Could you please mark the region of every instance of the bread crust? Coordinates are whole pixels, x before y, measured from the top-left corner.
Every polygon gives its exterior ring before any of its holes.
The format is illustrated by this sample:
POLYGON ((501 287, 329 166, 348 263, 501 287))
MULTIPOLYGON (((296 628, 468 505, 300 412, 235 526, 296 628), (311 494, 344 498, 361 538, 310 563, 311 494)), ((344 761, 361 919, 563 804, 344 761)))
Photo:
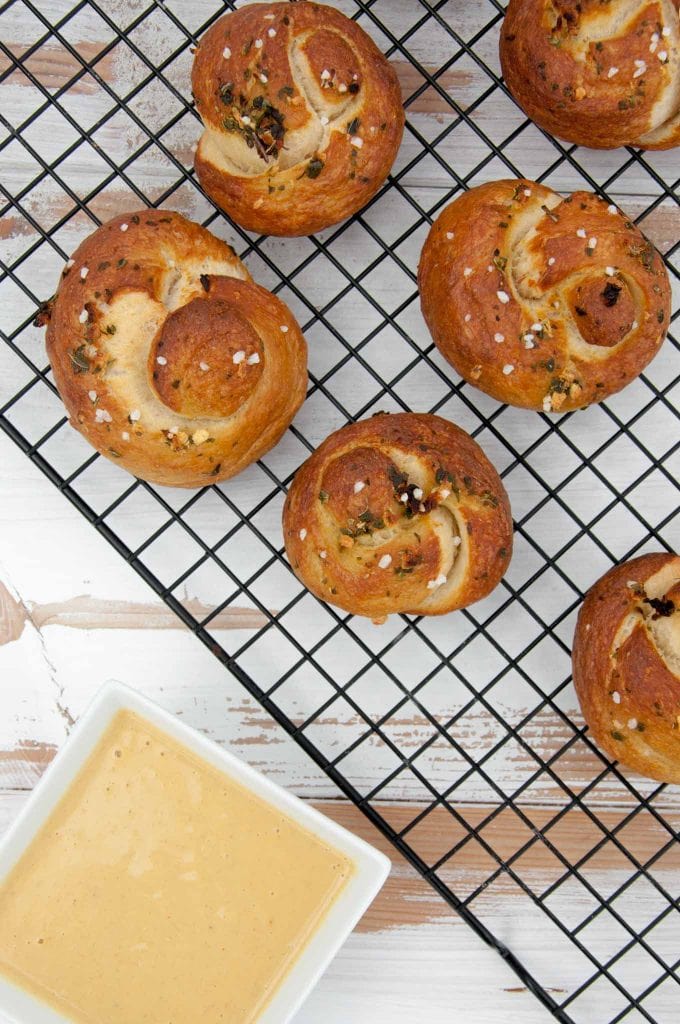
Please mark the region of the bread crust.
POLYGON ((430 230, 421 255, 418 278, 423 315, 441 353, 466 380, 502 402, 548 412, 564 412, 599 402, 636 378, 658 351, 670 322, 670 283, 662 258, 647 239, 616 207, 590 193, 578 192, 564 199, 548 188, 523 178, 492 182, 467 191, 444 208, 430 230))
POLYGON ((605 6, 598 0, 510 0, 500 36, 500 58, 505 81, 516 101, 535 123, 557 137, 592 148, 613 148, 629 144, 645 149, 664 149, 680 145, 680 23, 676 0, 621 0, 605 6))
POLYGON ((404 115, 397 73, 361 26, 332 7, 300 0, 296 3, 257 3, 229 13, 216 22, 200 40, 193 65, 192 84, 197 108, 205 127, 196 153, 195 167, 203 188, 239 225, 254 232, 286 236, 310 235, 340 221, 362 208, 383 184, 395 159, 403 133, 404 115))
POLYGON ((283 512, 284 540, 289 561, 298 578, 318 597, 355 614, 379 618, 395 612, 436 615, 464 607, 491 593, 506 571, 512 552, 512 522, 509 501, 499 476, 479 445, 463 430, 441 417, 425 414, 382 414, 348 425, 330 435, 297 472, 288 493, 283 512))
POLYGON ((231 477, 274 446, 306 396, 306 344, 295 319, 283 302, 255 283, 230 246, 179 214, 161 210, 142 210, 115 217, 83 241, 65 268, 50 310, 46 342, 55 380, 71 422, 99 452, 142 479, 169 486, 198 487, 231 477))
POLYGON ((641 556, 613 568, 592 587, 586 596, 577 620, 572 653, 574 686, 592 737, 607 755, 643 775, 665 782, 680 782, 680 557, 666 552, 641 556))

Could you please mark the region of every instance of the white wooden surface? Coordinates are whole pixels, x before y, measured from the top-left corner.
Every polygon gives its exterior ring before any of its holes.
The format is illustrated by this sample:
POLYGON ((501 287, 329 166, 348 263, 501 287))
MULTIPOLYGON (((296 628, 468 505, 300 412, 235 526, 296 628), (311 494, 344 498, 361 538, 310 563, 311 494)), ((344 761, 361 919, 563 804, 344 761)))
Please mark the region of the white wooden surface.
MULTIPOLYGON (((379 844, 381 840, 217 662, 4 436, 0 435, 0 831, 10 821, 97 686, 112 677, 137 688, 278 780, 379 844)), ((300 1015, 299 1024, 505 1023, 544 1024, 551 1018, 496 956, 397 857, 391 880, 300 1015)), ((509 884, 501 879, 475 908, 534 966, 559 997, 567 963, 544 916, 524 917, 509 884)), ((89 127, 105 116, 113 103, 93 79, 84 78, 64 96, 64 105, 79 123, 89 127)), ((529 127, 506 152, 526 176, 541 174, 556 154, 538 131, 529 127)), ((612 198, 634 217, 652 201, 656 186, 635 162, 611 191, 612 198)), ((430 157, 414 166, 402 183, 428 208, 452 182, 443 168, 430 157)), ((94 141, 117 164, 145 140, 131 120, 106 119, 94 141)), ((75 62, 53 38, 30 64, 44 87, 56 90, 76 71, 75 62)), ((485 74, 465 56, 444 73, 440 82, 465 107, 489 85, 485 74)), ((472 119, 495 140, 505 138, 524 117, 499 94, 476 109, 472 119)), ((463 123, 439 148, 439 155, 465 176, 484 156, 474 132, 463 123)), ((408 107, 408 121, 428 139, 442 130, 451 108, 430 89, 408 107)), ((410 40, 411 54, 429 68, 437 68, 453 57, 450 38, 432 23, 410 40)), ((151 148, 134 163, 134 179, 151 199, 161 195, 177 175, 151 148)), ((407 227, 409 211, 392 192, 366 213, 366 221, 389 242, 407 227)), ((61 171, 81 195, 95 187, 107 170, 94 150, 81 149, 61 171)), ((72 202, 47 179, 24 198, 24 208, 38 220, 65 215, 72 202)), ((74 134, 60 117, 49 110, 30 140, 46 159, 55 159, 74 134)), ((97 68, 122 96, 141 76, 135 57, 117 46, 97 68)), ((0 255, 12 261, 37 237, 30 223, 12 210, 0 224, 0 255)), ((678 209, 667 201, 646 217, 642 227, 663 251, 680 236, 678 209)), ((491 15, 491 6, 478 0, 459 0, 444 10, 464 38, 471 38, 491 15)), ((16 74, 2 86, 3 109, 18 123, 36 105, 36 93, 26 79, 16 74)), ((545 759, 570 735, 556 716, 544 714, 533 720, 528 740, 545 759)), ((368 285, 386 309, 396 308, 412 285, 387 262, 368 285)), ((36 389, 22 404, 18 425, 37 438, 55 419, 55 409, 36 389)), ((334 255, 356 273, 375 255, 361 230, 350 229, 334 245, 334 255)), ((35 39, 35 26, 17 3, 2 16, 2 35, 18 54, 35 39)), ((61 268, 58 254, 43 245, 23 270, 47 297, 61 268)), ((331 265, 319 263, 296 283, 311 303, 324 304, 337 286, 331 265)), ((101 219, 139 204, 122 179, 116 179, 89 205, 101 219)), ((178 42, 149 18, 136 30, 136 43, 159 64, 178 42)), ((385 750, 366 746, 352 767, 353 780, 368 790, 386 773, 385 750)), ((163 140, 185 167, 191 167, 199 127, 186 116, 163 140)), ((356 718, 328 713, 315 728, 315 740, 327 750, 360 727, 356 718)), ((390 724, 403 751, 416 750, 427 733, 424 718, 407 710, 390 724)), ((531 709, 530 696, 518 680, 493 696, 507 720, 518 721, 531 709)), ((594 409, 575 423, 573 438, 590 451, 607 438, 607 419, 594 409)), ((412 0, 380 0, 378 13, 397 34, 423 12, 412 0)), ((35 174, 31 158, 16 145, 1 169, 9 191, 19 190, 35 174)), ((400 339, 389 332, 370 347, 370 357, 387 378, 399 371, 400 339)), ((538 500, 538 490, 521 468, 506 477, 514 512, 520 516, 538 500)), ((120 469, 107 463, 99 468, 86 497, 99 507, 120 490, 120 469)), ((335 424, 313 399, 302 408, 298 422, 310 441, 319 442, 335 424)), ((92 58, 101 47, 101 23, 77 18, 68 37, 80 52, 92 58)), ((372 310, 360 303, 344 309, 341 326, 350 343, 363 338, 374 324, 372 310)), ((466 718, 464 744, 481 752, 494 740, 484 709, 475 708, 466 718)), ((616 823, 630 800, 609 778, 599 789, 595 802, 602 816, 616 823)), ((20 363, 0 347, 0 405, 28 379, 20 363)), ((163 125, 166 99, 158 89, 144 89, 133 105, 143 124, 163 125)), ((334 376, 332 388, 347 407, 371 399, 362 375, 334 376)), ((560 763, 561 776, 578 789, 591 777, 593 765, 579 747, 560 763)), ((154 517, 153 503, 138 502, 115 526, 140 540, 154 517)), ((537 823, 558 806, 559 793, 547 782, 534 786, 526 801, 537 823)), ((519 450, 531 444, 536 419, 531 413, 509 412, 503 420, 519 450)), ((246 607, 219 617, 220 636, 246 636, 259 617, 246 607)), ((390 788, 390 815, 400 820, 422 796, 409 779, 390 788)), ((87 452, 76 434, 62 430, 48 457, 75 465, 87 452)), ((645 467, 629 447, 605 468, 622 487, 645 467)), ((185 185, 172 196, 172 207, 200 221, 210 210, 198 193, 185 185)), ((610 1019, 611 995, 601 986, 580 1010, 579 1024, 610 1019)), ((429 688, 427 702, 445 721, 461 702, 449 683, 429 688)), ((433 376, 423 372, 409 381, 408 403, 416 410, 433 405, 433 376)), ((0 328, 32 312, 18 291, 0 292, 0 328)), ((495 765, 499 780, 512 780, 527 770, 527 754, 509 747, 495 765)), ((607 179, 626 153, 579 153, 599 182, 607 179)), ((650 368, 650 378, 661 386, 677 372, 677 351, 666 345, 650 368)), ((626 868, 603 856, 590 876, 610 890, 627 878, 626 868)), ((569 672, 562 654, 530 662, 529 671, 555 683, 569 672)), ((431 780, 444 783, 455 770, 452 748, 443 744, 428 763, 431 780)), ((647 484, 644 499, 649 509, 665 508, 676 496, 658 473, 647 484)), ((284 268, 310 243, 269 239, 263 247, 284 268)), ((213 0, 176 0, 172 9, 195 25, 213 12, 213 0)), ((81 214, 60 229, 59 243, 70 252, 92 227, 81 214)), ((218 602, 222 594, 190 580, 183 599, 195 610, 218 602)), ((577 169, 564 163, 546 182, 563 193, 584 185, 577 169)), ((626 550, 636 541, 623 518, 608 525, 607 541, 612 551, 626 550)), ((334 357, 316 331, 309 350, 311 372, 326 372, 334 357)), ((582 891, 565 892, 552 908, 569 919, 588 908, 582 891)), ((649 398, 639 381, 611 403, 622 416, 649 398)), ((143 10, 139 0, 110 0, 105 9, 120 25, 143 10)), ((187 97, 191 56, 187 49, 167 73, 174 85, 187 97)), ((464 794, 471 816, 489 811, 488 794, 474 779, 464 794)), ((551 865, 537 853, 524 870, 536 888, 551 882, 551 865)), ((419 345, 429 343, 420 314, 413 305, 399 321, 419 345)), ((579 515, 599 497, 578 479, 567 494, 579 515)), ((426 227, 420 226, 400 249, 401 258, 414 270, 426 227)), ((552 479, 556 451, 548 445, 531 456, 535 472, 552 479)), ((573 858, 585 841, 575 815, 560 839, 573 858)), ((477 51, 498 72, 497 29, 481 37, 477 51)), ((680 827, 680 790, 667 790, 656 804, 680 827)), ((677 151, 650 155, 651 166, 669 178, 677 174, 677 151)), ((423 80, 402 56, 395 61, 406 96, 423 80)), ((677 1012, 677 994, 667 986, 655 1005, 664 1024, 677 1012)), ((488 432, 480 439, 500 469, 507 465, 508 452, 488 432)), ((43 364, 42 331, 28 331, 21 339, 30 355, 43 364)), ((573 565, 581 587, 606 568, 583 559, 573 565)), ((466 628, 461 616, 429 625, 435 638, 466 628)), ((509 617, 503 642, 525 640, 526 621, 509 617)), ((407 129, 396 171, 418 153, 418 143, 407 129)), ((248 265, 261 284, 276 284, 271 272, 256 254, 248 265)), ((259 650, 255 674, 274 674, 276 653, 259 650)), ((302 457, 286 437, 277 455, 291 470, 302 457)), ((476 177, 477 182, 509 174, 507 167, 492 159, 476 177)), ((533 553, 520 543, 510 573, 514 582, 533 553)), ((41 7, 54 20, 72 8, 71 0, 52 0, 41 7)), ((444 411, 466 427, 477 423, 461 402, 444 411)), ((590 939, 594 950, 606 950, 616 932, 605 927, 590 939)), ((680 870, 678 859, 664 861, 658 876, 670 885, 680 870)), ((628 838, 649 855, 653 838, 642 828, 628 838)), ((459 881, 480 871, 472 853, 461 861, 459 881)), ((564 710, 579 720, 575 697, 570 689, 559 700, 564 710)), ((423 843, 435 849, 444 842, 435 821, 423 843)), ((213 228, 242 248, 229 223, 218 221, 213 228)), ((533 597, 537 604, 559 602, 548 586, 533 597)), ((631 919, 645 908, 645 896, 631 895, 631 919)), ((641 991, 645 981, 629 963, 627 981, 641 991)), ((206 535, 215 527, 208 504, 199 527, 206 535)), ((680 547, 680 517, 668 531, 668 542, 680 547)), ((294 691, 289 713, 304 715, 302 696, 294 691)), ((496 844, 519 842, 511 822, 496 844)), ((280 543, 276 516, 261 527, 280 543)), ((246 474, 233 485, 246 495, 251 480, 246 474)), ((284 293, 303 322, 310 313, 284 293)), ((566 619, 559 632, 568 644, 572 620, 566 619)), ((318 612, 311 601, 303 607, 312 624, 318 612)), ((336 5, 352 14, 353 0, 336 0, 336 5)), ((672 952, 680 944, 677 928, 668 940, 672 952)), ((363 696, 379 705, 383 695, 377 690, 363 696)), ((478 394, 480 410, 495 406, 478 394)), ((367 22, 379 44, 387 41, 367 22)), ((577 964, 567 981, 579 981, 577 964)))
MULTIPOLYGON (((0 435, 0 831, 5 829, 91 695, 106 679, 117 679, 139 689, 299 794, 328 802, 337 797, 326 779, 188 631, 171 619, 155 596, 7 439, 0 435)), ((299 1015, 297 1024, 411 1024, 418 1019, 431 1024, 502 1024, 514 1018, 529 1024, 545 1024, 550 1018, 531 995, 523 991, 515 975, 431 891, 404 862, 395 856, 391 880, 299 1015)), ((358 815, 341 818, 376 843, 381 840, 358 815)))

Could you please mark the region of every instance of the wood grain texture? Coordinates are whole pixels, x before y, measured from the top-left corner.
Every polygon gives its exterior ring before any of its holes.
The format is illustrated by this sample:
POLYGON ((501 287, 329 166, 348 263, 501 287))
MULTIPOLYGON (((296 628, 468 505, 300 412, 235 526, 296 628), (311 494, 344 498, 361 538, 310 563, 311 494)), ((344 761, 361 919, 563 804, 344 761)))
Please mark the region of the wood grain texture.
MULTIPOLYGON (((97 688, 109 677, 132 685, 281 783, 387 850, 384 842, 324 775, 3 435, 0 458, 0 832, 9 824, 97 688)), ((488 710, 477 702, 454 726, 458 747, 474 760, 486 757, 509 725, 519 732, 487 765, 498 788, 529 783, 516 808, 487 821, 481 836, 500 854, 514 859, 516 876, 541 893, 561 879, 565 868, 548 843, 573 862, 602 839, 585 810, 556 818, 573 790, 640 862, 657 854, 669 833, 647 810, 631 825, 626 818, 636 801, 612 776, 570 724, 582 726, 563 648, 537 646, 524 663, 536 690, 516 675, 494 690, 488 710), (554 761, 562 785, 538 767, 528 748, 554 761), (555 692, 555 706, 531 716, 545 691, 555 692)), ((536 179, 554 163, 560 153, 500 91, 487 97, 490 81, 478 65, 432 19, 408 39, 409 52, 439 83, 434 89, 400 52, 392 58, 407 102, 407 129, 394 170, 422 215, 391 190, 343 234, 333 251, 348 274, 361 273, 372 254, 364 223, 389 243, 415 226, 398 251, 408 274, 395 273, 389 259, 381 265, 380 302, 391 310, 415 296, 415 272, 429 213, 449 199, 460 178, 474 184, 520 172, 536 179), (510 138, 503 159, 484 162, 476 128, 498 143, 510 138), (434 157, 422 157, 420 137, 438 140, 434 157)), ((299 1015, 295 1024, 448 1024, 455 1022, 548 1024, 549 1016, 509 970, 392 850, 394 866, 389 882, 299 1015)), ((65 88, 57 103, 81 125, 96 128, 90 144, 59 164, 59 156, 75 137, 59 113, 45 111, 31 140, 55 162, 66 185, 87 198, 118 165, 127 169, 86 204, 101 221, 139 206, 138 188, 157 201, 178 179, 174 158, 190 174, 201 124, 165 93, 133 51, 117 44, 96 60, 112 35, 84 9, 68 23, 68 40, 95 68, 72 81, 78 65, 55 35, 3 84, 3 105, 17 124, 45 101, 30 76, 51 92, 65 88), (140 122, 121 115, 98 75, 121 97, 140 86, 129 106, 140 122), (164 150, 149 144, 145 128, 161 133, 164 150)), ((476 774, 457 791, 457 817, 441 806, 419 820, 427 794, 413 772, 404 772, 385 790, 381 811, 429 865, 459 843, 455 856, 440 867, 441 877, 464 897, 492 877, 497 864, 483 843, 466 839, 466 823, 477 826, 493 812, 498 795, 476 774)), ((426 742, 427 773, 437 791, 448 789, 465 763, 432 724, 449 721, 471 697, 455 674, 443 673, 421 693, 424 710, 409 700, 393 710, 401 694, 374 676, 361 695, 367 711, 412 759, 426 742)), ((540 975, 558 1000, 592 974, 592 967, 566 948, 547 917, 530 903, 507 872, 485 885, 472 909, 540 975)), ((606 895, 631 878, 632 863, 613 842, 589 857, 582 879, 566 882, 546 898, 546 906, 572 926, 589 914, 595 905, 586 881, 606 895)), ((46 226, 70 214, 73 201, 47 177, 25 193, 20 205, 0 220, 0 256, 12 262, 40 240, 29 218, 46 226)), ((166 80, 188 101, 191 58, 186 42, 155 8, 134 30, 136 44, 166 80)), ((337 270, 323 255, 310 279, 279 241, 267 240, 261 248, 292 277, 305 299, 295 300, 295 316, 315 324, 337 270)), ((42 245, 26 263, 41 299, 52 292, 67 256, 94 227, 81 211, 57 232, 61 253, 42 245)), ((499 26, 480 34, 493 9, 469 0, 440 10, 497 74, 499 26)), ((138 486, 115 512, 110 524, 132 548, 147 541, 159 524, 156 500, 138 486)), ((175 594, 192 615, 208 617, 230 594, 224 573, 211 566, 187 579, 175 594)), ((611 200, 636 219, 659 195, 643 161, 632 160, 610 190, 611 200)), ((313 739, 324 750, 336 755, 367 730, 355 711, 334 705, 313 724, 313 739)), ((395 764, 386 743, 366 740, 342 766, 359 790, 369 793, 395 764)), ((236 595, 211 623, 213 637, 234 650, 264 624, 260 613, 236 595)), ((10 414, 20 430, 36 441, 63 415, 59 404, 39 385, 10 414)), ((84 499, 100 512, 122 492, 120 470, 99 460, 77 483, 84 499)), ((238 522, 212 493, 190 511, 191 524, 209 544, 218 544, 238 522)), ((321 701, 317 678, 291 680, 276 698, 294 721, 303 722, 321 701)), ((663 252, 680 238, 680 211, 667 200, 643 217, 641 227, 663 252)), ((45 456, 67 475, 90 454, 76 433, 63 427, 45 446, 45 456)), ((596 957, 612 956, 628 936, 607 914, 581 933, 596 957)), ((3 15, 3 38, 14 53, 25 53, 35 38, 35 25, 15 3, 3 15)), ((0 405, 31 379, 31 371, 6 346, 0 346, 0 405)), ((638 884, 620 898, 620 911, 640 929, 658 905, 658 893, 638 884)), ((424 14, 412 0, 391 0, 375 10, 398 38, 424 14)), ((541 500, 540 485, 512 468, 503 480, 519 517, 541 500)), ((198 221, 213 212, 190 179, 162 203, 198 221)), ((12 194, 24 189, 35 173, 31 156, 15 145, 2 177, 12 194)), ((602 985, 578 1006, 580 1024, 610 1019, 611 990, 602 985)), ((606 182, 629 154, 576 153, 596 181, 606 182)), ((606 415, 571 424, 577 442, 594 451, 608 439, 606 415)), ((571 160, 549 171, 545 184, 564 194, 589 185, 571 160)), ((377 324, 369 304, 355 303, 343 326, 349 340, 363 339, 377 324)), ((300 414, 301 431, 316 444, 336 425, 309 403, 300 414)), ((280 546, 281 493, 257 517, 257 527, 276 548, 280 546)), ((264 495, 257 472, 234 480, 236 506, 252 509, 264 495)), ((676 898, 680 867, 675 846, 654 865, 657 879, 676 898)), ((586 519, 595 500, 593 484, 581 475, 569 490, 574 514, 586 519)), ((652 802, 676 832, 680 824, 680 789, 669 787, 652 802)), ((251 668, 263 685, 280 674, 277 650, 260 647, 251 668)), ((432 407, 432 376, 412 374, 408 394, 410 408, 432 407)), ((471 627, 463 614, 449 616, 434 642, 459 646, 471 627)), ((396 335, 394 345, 380 345, 380 374, 392 381, 405 366, 396 335)), ((508 427, 520 451, 533 446, 535 419, 520 412, 508 427)), ((668 504, 668 483, 658 472, 646 479, 645 501, 654 509, 668 504)), ((21 336, 22 353, 44 367, 43 333, 30 327, 21 336)), ((215 12, 213 0, 171 5, 198 26, 215 12)), ((136 0, 110 0, 106 13, 121 25, 143 12, 136 0)), ((653 1007, 662 1024, 677 1017, 677 991, 666 986, 653 1007)), ((260 284, 278 288, 279 276, 253 251, 246 262, 260 284)), ((607 542, 613 552, 630 548, 629 530, 622 516, 608 526, 607 542)), ((425 325, 407 310, 398 322, 420 348, 430 345, 425 325)), ((554 480, 553 453, 547 445, 531 453, 531 470, 554 480)), ((278 452, 289 474, 307 452, 287 435, 278 452)), ((655 380, 671 380, 673 350, 666 345, 649 369, 655 380)), ((627 959, 620 968, 637 992, 645 988, 644 963, 627 959)), ((677 925, 674 917, 657 945, 672 963, 677 957, 677 925)), ((654 154, 649 162, 660 175, 677 176, 674 154, 654 154)), ((310 369, 316 377, 328 372, 324 345, 312 344, 310 369)), ((508 451, 492 437, 483 446, 498 466, 508 467, 508 451)), ((244 241, 224 218, 212 226, 241 252, 244 241)), ((458 400, 451 416, 472 431, 480 421, 458 400)), ((519 617, 504 634, 509 645, 524 637, 528 621, 519 617)), ((574 615, 568 615, 554 627, 563 644, 569 644, 574 615)), ((631 385, 631 410, 650 400, 645 386, 631 385)), ((72 0, 50 0, 50 18, 71 13, 72 0)), ((16 320, 33 317, 34 305, 17 294, 16 320)), ((365 15, 360 21, 384 50, 390 44, 365 15)), ((174 556, 172 535, 156 555, 155 567, 174 556)), ((345 394, 334 379, 338 399, 352 407, 359 378, 345 394)), ((408 686, 416 679, 408 658, 397 665, 408 686)), ((680 547, 678 521, 663 534, 680 547)), ((355 13, 354 0, 335 0, 344 13, 355 13)), ((552 607, 549 587, 532 599, 552 607)), ((306 626, 317 621, 305 604, 306 626)))

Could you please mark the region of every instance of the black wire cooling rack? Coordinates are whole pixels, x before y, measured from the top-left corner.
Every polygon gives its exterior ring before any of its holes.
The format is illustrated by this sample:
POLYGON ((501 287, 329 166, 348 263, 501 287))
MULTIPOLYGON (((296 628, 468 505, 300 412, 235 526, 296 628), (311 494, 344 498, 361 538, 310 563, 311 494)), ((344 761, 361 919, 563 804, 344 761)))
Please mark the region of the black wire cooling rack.
POLYGON ((600 407, 558 418, 508 409, 454 378, 433 347, 419 317, 415 279, 418 254, 430 220, 459 190, 492 178, 524 175, 565 190, 584 186, 618 201, 664 250, 678 300, 678 153, 594 152, 560 144, 527 123, 500 82, 496 47, 504 8, 495 0, 341 0, 337 5, 362 23, 400 68, 408 118, 404 143, 391 177, 368 207, 349 222, 310 239, 280 241, 241 234, 200 192, 190 166, 199 128, 189 92, 191 45, 230 4, 211 0, 122 0, 70 3, 15 0, 0 7, 1 53, 2 275, 0 279, 0 425, 312 758, 488 944, 494 946, 557 1020, 582 1024, 679 1020, 680 800, 663 786, 626 777, 600 755, 584 733, 570 684, 568 655, 574 616, 584 590, 612 563, 646 549, 679 548, 678 346, 672 337, 641 379, 600 407), (76 243, 110 214, 145 205, 178 208, 236 243, 257 279, 279 293, 295 310, 310 343, 311 381, 307 403, 279 447, 236 480, 188 494, 137 482, 91 451, 65 421, 34 318, 76 243), (332 428, 379 408, 440 411, 473 432, 502 471, 516 515, 516 554, 504 584, 481 604, 442 619, 396 617, 381 629, 319 604, 298 585, 283 557, 279 518, 285 490, 297 465, 332 428), (257 628, 224 630, 225 616, 244 607, 257 628), (339 723, 329 747, 327 722, 339 723))

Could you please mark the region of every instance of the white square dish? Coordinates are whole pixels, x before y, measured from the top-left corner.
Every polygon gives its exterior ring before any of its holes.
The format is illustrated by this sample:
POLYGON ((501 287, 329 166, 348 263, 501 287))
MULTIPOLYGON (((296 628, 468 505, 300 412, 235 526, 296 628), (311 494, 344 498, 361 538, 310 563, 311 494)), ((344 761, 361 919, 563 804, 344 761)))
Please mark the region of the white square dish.
MULTIPOLYGON (((305 999, 384 883, 390 869, 390 862, 384 855, 191 728, 138 693, 120 684, 107 684, 96 696, 0 843, 0 881, 15 866, 79 773, 119 711, 132 712, 257 796, 351 860, 354 871, 257 1018, 257 1024, 287 1024, 305 999)), ((0 1012, 22 1024, 72 1024, 72 1020, 0 975, 0 1012)))

